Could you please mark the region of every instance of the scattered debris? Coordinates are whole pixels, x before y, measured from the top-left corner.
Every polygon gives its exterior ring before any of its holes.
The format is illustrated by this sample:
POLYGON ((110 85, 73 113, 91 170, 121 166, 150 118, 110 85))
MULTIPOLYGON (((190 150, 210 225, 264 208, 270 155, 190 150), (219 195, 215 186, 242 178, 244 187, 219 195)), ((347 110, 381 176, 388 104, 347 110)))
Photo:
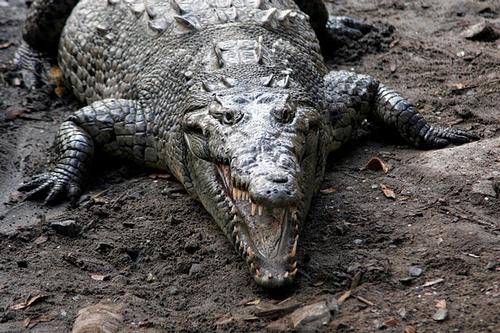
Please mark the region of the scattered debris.
POLYGON ((331 315, 330 309, 325 301, 305 306, 294 311, 290 316, 291 321, 293 329, 303 328, 306 326, 311 326, 318 327, 327 325, 330 321, 332 316, 331 315))
POLYGON ((241 300, 240 305, 250 306, 252 305, 256 305, 260 304, 261 300, 262 299, 256 299, 250 300, 246 299, 242 301, 241 300))
POLYGON ((197 263, 193 264, 192 264, 188 272, 189 276, 193 276, 201 272, 202 270, 202 266, 199 264, 195 264, 197 263))
POLYGON ((48 322, 54 319, 53 317, 48 315, 49 314, 41 314, 43 315, 38 315, 27 317, 23 322, 25 328, 30 329, 36 326, 38 323, 43 322, 48 322))
POLYGON ((234 321, 235 319, 231 314, 227 314, 217 320, 215 323, 216 326, 222 326, 230 323, 234 321))
POLYGON ((39 295, 33 296, 30 295, 24 302, 16 304, 11 307, 11 309, 15 310, 19 310, 24 309, 34 304, 43 300, 48 297, 48 295, 40 294, 39 295))
POLYGON ((436 307, 439 308, 447 308, 447 304, 446 300, 442 299, 444 300, 440 300, 436 301, 436 307))
POLYGON ((259 318, 278 318, 286 315, 290 313, 299 308, 302 304, 295 302, 288 302, 283 303, 283 302, 276 304, 278 305, 266 303, 260 303, 257 306, 258 311, 254 315, 259 318))
POLYGON ((150 272, 150 274, 149 272, 146 278, 146 282, 148 283, 152 283, 157 281, 157 279, 154 275, 154 274, 150 272))
POLYGON ((337 304, 340 305, 343 303, 351 296, 352 290, 348 290, 337 299, 337 304))
POLYGON ((329 187, 331 188, 328 188, 320 190, 321 193, 324 194, 329 194, 337 192, 337 189, 333 187, 329 187))
POLYGON ((119 332, 122 325, 123 317, 122 313, 123 309, 123 305, 115 305, 98 304, 89 306, 78 311, 78 316, 75 321, 73 326, 72 333, 102 332, 111 333, 115 333, 119 332))
POLYGON ((461 37, 471 40, 478 41, 492 42, 500 38, 500 33, 497 28, 488 22, 484 21, 477 24, 471 26, 461 33, 461 37))
POLYGON ((395 327, 399 325, 400 323, 401 322, 397 319, 393 317, 392 317, 385 321, 384 320, 384 325, 387 327, 395 327))
POLYGON ((400 316, 402 319, 406 319, 407 313, 407 312, 406 308, 403 307, 399 309, 398 308, 397 312, 400 316))
POLYGON ((422 275, 423 271, 420 267, 414 266, 410 266, 408 270, 409 275, 412 277, 420 277, 422 275))
POLYGON ((37 237, 34 241, 35 244, 39 245, 44 243, 48 240, 48 236, 44 235, 40 235, 42 236, 37 237))
POLYGON ((427 282, 423 285, 422 286, 423 288, 433 286, 440 283, 444 282, 444 279, 440 278, 438 279, 427 282))
POLYGON ((413 326, 406 326, 404 330, 404 333, 417 333, 417 331, 415 327, 413 326))
POLYGON ((379 171, 381 170, 385 173, 386 173, 390 170, 389 168, 383 160, 377 157, 372 157, 365 166, 364 168, 367 169, 375 171, 379 171))
POLYGON ((394 191, 386 186, 387 185, 381 184, 380 185, 381 190, 386 197, 392 199, 396 199, 396 196, 394 191))
POLYGON ((108 281, 110 278, 110 276, 106 274, 92 274, 91 277, 93 280, 100 281, 108 281))
POLYGON ((361 296, 355 296, 356 300, 357 299, 363 303, 364 303, 370 306, 374 306, 376 305, 372 302, 361 296))
POLYGON ((77 237, 81 230, 81 227, 77 224, 75 220, 64 220, 62 221, 53 221, 49 222, 50 227, 55 230, 58 234, 64 235, 70 237, 77 237))

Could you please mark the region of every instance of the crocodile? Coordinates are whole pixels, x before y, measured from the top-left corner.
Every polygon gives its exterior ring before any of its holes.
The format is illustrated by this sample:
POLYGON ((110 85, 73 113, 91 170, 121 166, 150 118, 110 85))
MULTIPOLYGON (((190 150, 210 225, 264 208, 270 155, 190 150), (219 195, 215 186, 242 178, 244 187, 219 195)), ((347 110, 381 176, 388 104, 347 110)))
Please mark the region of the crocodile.
POLYGON ((371 76, 342 70, 328 70, 320 43, 320 36, 359 33, 367 23, 352 18, 329 16, 323 1, 287 0, 64 0, 35 0, 31 5, 23 33, 24 41, 16 55, 18 66, 40 72, 41 57, 56 57, 67 85, 85 106, 71 115, 61 125, 55 141, 55 158, 48 172, 35 176, 20 187, 27 199, 42 198, 49 205, 67 198, 74 202, 80 195, 95 152, 130 160, 149 168, 167 170, 203 205, 246 263, 254 280, 263 287, 275 288, 291 285, 297 274, 297 248, 299 236, 315 193, 319 189, 325 170, 328 155, 348 141, 365 121, 380 123, 416 148, 431 149, 477 140, 475 135, 462 130, 429 124, 408 100, 371 76))

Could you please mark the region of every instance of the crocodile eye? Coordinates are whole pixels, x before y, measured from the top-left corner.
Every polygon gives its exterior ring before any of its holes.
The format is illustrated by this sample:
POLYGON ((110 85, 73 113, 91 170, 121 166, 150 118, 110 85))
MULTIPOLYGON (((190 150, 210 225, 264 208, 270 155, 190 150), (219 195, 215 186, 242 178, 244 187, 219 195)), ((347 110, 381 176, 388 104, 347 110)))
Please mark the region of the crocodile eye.
POLYGON ((217 102, 215 102, 210 105, 209 110, 210 115, 216 119, 223 125, 233 125, 237 123, 242 117, 242 113, 238 111, 236 111, 224 108, 222 105, 217 102))
POLYGON ((276 108, 272 109, 272 114, 274 117, 278 122, 286 124, 287 123, 291 123, 295 117, 296 111, 296 107, 295 105, 290 103, 286 103, 284 107, 276 108))

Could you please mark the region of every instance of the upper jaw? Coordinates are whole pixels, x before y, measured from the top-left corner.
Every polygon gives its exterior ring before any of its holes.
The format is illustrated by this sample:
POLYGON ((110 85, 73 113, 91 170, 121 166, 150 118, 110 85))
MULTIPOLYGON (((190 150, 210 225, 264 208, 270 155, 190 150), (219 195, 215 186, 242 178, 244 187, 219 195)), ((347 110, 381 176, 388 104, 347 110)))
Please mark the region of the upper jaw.
POLYGON ((217 170, 227 196, 231 200, 232 228, 231 238, 235 245, 236 249, 246 261, 255 280, 259 285, 269 288, 277 288, 292 283, 297 273, 297 263, 296 259, 299 230, 298 206, 276 207, 255 202, 248 190, 248 183, 231 175, 231 170, 228 165, 218 164, 217 170))

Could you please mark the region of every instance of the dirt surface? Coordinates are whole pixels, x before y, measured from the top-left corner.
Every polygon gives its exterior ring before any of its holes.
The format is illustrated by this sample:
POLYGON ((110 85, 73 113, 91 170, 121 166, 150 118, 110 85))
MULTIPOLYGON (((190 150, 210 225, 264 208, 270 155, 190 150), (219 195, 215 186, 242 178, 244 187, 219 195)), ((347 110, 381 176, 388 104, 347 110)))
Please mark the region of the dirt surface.
POLYGON ((346 68, 373 75, 408 97, 431 122, 473 130, 482 137, 478 142, 436 151, 417 151, 388 136, 373 135, 357 140, 330 158, 322 192, 316 196, 299 244, 300 270, 296 285, 286 292, 270 293, 258 287, 247 272, 247 268, 201 206, 189 197, 173 178, 110 161, 98 161, 80 205, 74 209, 63 205, 48 209, 31 202, 22 203, 16 185, 45 169, 55 132, 61 121, 80 106, 70 97, 58 98, 49 90, 26 91, 9 63, 18 44, 25 11, 23 0, 0 1, 0 332, 69 332, 80 308, 101 302, 123 304, 123 331, 155 332, 172 331, 261 331, 270 325, 277 330, 285 328, 283 316, 294 309, 326 297, 340 298, 339 309, 325 325, 308 327, 327 332, 500 332, 500 197, 500 41, 470 41, 459 35, 471 25, 484 21, 499 25, 500 5, 498 1, 427 0, 411 1, 385 0, 337 1, 333 7, 337 14, 363 18, 381 27, 379 33, 370 34, 337 57, 331 68, 346 68), (391 167, 387 173, 362 169, 372 156, 379 156, 391 167), (439 307, 446 307, 447 319, 435 317, 439 307), (382 185, 394 192, 395 199, 385 197, 382 185), (44 296, 26 304, 29 296, 44 296), (66 227, 57 224, 72 219, 66 227), (345 292, 354 284, 349 298, 345 292), (382 32, 395 30, 390 37, 382 32))

